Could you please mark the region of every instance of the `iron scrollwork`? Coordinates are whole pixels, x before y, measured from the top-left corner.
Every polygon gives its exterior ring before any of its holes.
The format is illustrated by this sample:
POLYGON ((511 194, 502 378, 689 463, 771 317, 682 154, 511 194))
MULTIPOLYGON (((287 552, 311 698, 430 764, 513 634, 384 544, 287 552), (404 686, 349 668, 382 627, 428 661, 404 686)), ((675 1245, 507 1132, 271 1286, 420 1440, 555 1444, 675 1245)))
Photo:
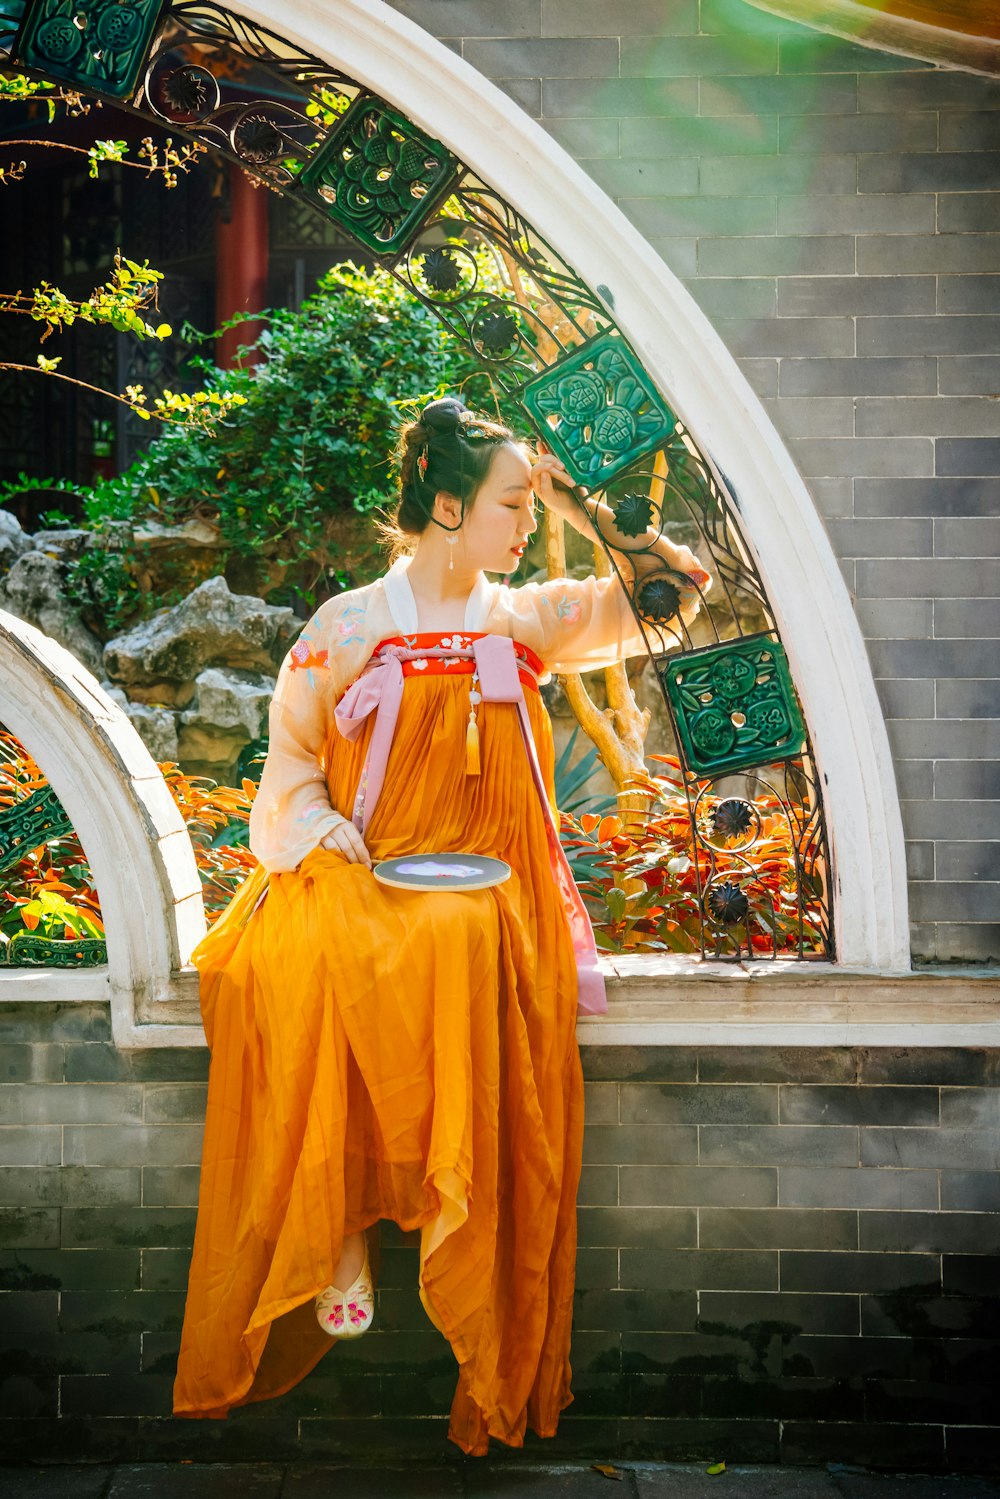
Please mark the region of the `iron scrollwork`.
POLYGON ((215 147, 264 183, 349 233, 466 344, 493 386, 519 402, 528 422, 615 517, 616 545, 601 535, 612 568, 629 594, 675 739, 680 778, 675 801, 689 816, 703 954, 719 957, 829 956, 832 950, 822 803, 800 711, 766 591, 737 523, 740 504, 732 486, 665 401, 614 323, 609 297, 587 286, 516 210, 426 134, 344 74, 210 0, 176 0, 160 12, 157 0, 28 0, 15 59, 21 66, 108 94, 108 78, 60 71, 55 27, 47 50, 36 43, 46 22, 60 18, 62 45, 83 54, 63 24, 77 16, 114 31, 122 58, 114 64, 114 86, 123 105, 215 147), (709 598, 698 580, 673 569, 658 547, 663 536, 692 546, 715 581, 709 598), (776 826, 793 852, 792 884, 763 880, 776 826), (143 40, 131 40, 132 14, 143 17, 143 40))

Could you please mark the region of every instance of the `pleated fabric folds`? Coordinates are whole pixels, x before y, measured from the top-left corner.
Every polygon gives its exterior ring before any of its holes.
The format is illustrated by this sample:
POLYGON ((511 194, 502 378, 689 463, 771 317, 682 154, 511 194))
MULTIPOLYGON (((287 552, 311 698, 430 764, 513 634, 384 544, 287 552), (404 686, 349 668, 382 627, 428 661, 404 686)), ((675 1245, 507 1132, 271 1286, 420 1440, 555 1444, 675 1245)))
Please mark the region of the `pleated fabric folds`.
MULTIPOLYGON (((427 851, 479 852, 506 859, 514 871, 508 883, 478 892, 392 890, 339 853, 315 848, 293 872, 255 870, 194 953, 211 1060, 198 1216, 174 1396, 175 1415, 223 1418, 231 1407, 279 1395, 300 1381, 334 1343, 315 1323, 312 1300, 332 1279, 344 1236, 387 1218, 420 1234, 420 1295, 428 1315, 450 1344, 459 1367, 448 1435, 467 1453, 485 1454, 490 1436, 519 1447, 528 1428, 549 1437, 570 1399, 570 1342, 583 1108, 575 1025, 577 978, 572 940, 550 868, 543 820, 512 703, 479 705, 481 774, 466 775, 465 737, 470 679, 458 674, 407 678, 383 788, 365 839, 374 860, 427 851)), ((349 818, 374 719, 353 742, 331 726, 324 759, 330 803, 349 818)), ((552 725, 537 691, 525 695, 545 784, 554 806, 552 725)))

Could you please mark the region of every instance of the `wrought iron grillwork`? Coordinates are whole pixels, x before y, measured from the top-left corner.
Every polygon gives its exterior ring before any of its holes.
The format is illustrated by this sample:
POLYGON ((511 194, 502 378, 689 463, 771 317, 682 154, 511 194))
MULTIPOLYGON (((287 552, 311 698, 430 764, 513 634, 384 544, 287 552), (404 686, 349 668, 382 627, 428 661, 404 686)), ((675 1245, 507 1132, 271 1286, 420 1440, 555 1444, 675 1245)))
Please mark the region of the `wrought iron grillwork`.
MULTIPOLYGON (((611 565, 629 592, 677 738, 678 780, 674 792, 689 816, 701 925, 701 951, 715 956, 828 956, 832 950, 821 797, 776 626, 759 574, 733 519, 739 505, 730 485, 662 397, 615 326, 610 298, 587 286, 510 205, 436 143, 354 81, 273 34, 205 0, 177 0, 163 9, 127 107, 229 154, 263 183, 346 229, 468 346, 494 386, 519 401, 529 427, 561 455, 576 479, 601 495, 628 545, 614 550, 597 522, 611 565), (762 877, 770 827, 781 818, 794 853, 791 885, 776 903, 762 877), (702 586, 700 579, 675 572, 656 548, 662 535, 691 544, 716 582, 694 617, 690 609, 702 586), (720 686, 744 680, 753 661, 754 692, 719 713, 720 686), (708 670, 713 702, 688 703, 689 689, 708 670)), ((46 65, 30 41, 57 0, 28 0, 13 60, 27 71, 46 65)), ((90 66, 58 75, 86 91, 103 91, 90 66)), ((111 0, 82 0, 76 10, 99 19, 111 0)))

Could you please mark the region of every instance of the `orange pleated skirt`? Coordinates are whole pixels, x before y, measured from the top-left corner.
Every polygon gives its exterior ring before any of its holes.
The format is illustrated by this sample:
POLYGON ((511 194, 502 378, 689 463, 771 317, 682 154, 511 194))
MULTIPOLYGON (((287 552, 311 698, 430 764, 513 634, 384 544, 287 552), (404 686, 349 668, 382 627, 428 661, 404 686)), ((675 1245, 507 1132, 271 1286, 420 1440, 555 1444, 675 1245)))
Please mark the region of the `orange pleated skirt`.
MULTIPOLYGON (((385 781, 365 839, 374 860, 427 851, 468 851, 502 857, 513 867, 510 881, 481 892, 390 889, 338 852, 314 849, 294 873, 252 873, 194 953, 211 1061, 196 1231, 174 1394, 174 1415, 221 1418, 234 1406, 280 1395, 301 1380, 335 1342, 316 1323, 312 1299, 333 1280, 344 1236, 386 1219, 420 1233, 420 1296, 428 1317, 449 1341, 459 1367, 448 1435, 467 1453, 485 1454, 490 1437, 520 1447, 526 1428, 550 1437, 571 1397, 569 1361, 583 1111, 582 1073, 575 1035, 577 980, 571 937, 550 869, 543 820, 512 703, 479 704, 481 774, 466 774, 467 675, 407 675, 385 781)), ((331 725, 325 764, 332 805, 349 817, 375 715, 352 742, 331 725)), ((544 781, 554 806, 552 726, 537 690, 524 690, 544 781)))

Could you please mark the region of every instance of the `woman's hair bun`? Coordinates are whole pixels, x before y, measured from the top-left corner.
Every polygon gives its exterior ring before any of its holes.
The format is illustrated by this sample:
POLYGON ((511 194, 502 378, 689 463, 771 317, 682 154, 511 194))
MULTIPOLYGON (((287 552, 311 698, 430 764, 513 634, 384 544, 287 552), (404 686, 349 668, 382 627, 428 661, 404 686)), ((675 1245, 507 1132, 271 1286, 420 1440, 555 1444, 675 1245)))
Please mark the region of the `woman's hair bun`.
POLYGON ((444 435, 454 432, 460 424, 463 414, 468 410, 461 401, 454 397, 446 397, 430 402, 423 410, 420 417, 420 423, 429 434, 444 435))

